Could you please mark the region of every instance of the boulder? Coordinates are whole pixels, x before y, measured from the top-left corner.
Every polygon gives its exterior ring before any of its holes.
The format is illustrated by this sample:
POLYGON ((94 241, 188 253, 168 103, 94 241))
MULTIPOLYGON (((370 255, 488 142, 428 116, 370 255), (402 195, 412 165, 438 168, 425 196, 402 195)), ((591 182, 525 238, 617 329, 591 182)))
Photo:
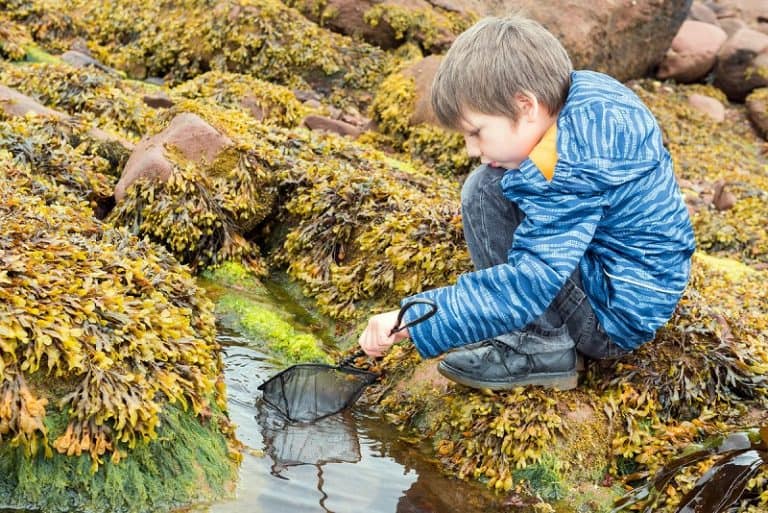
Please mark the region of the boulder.
POLYGON ((754 88, 768 86, 768 35, 749 28, 742 28, 735 33, 721 46, 715 71, 715 80, 714 85, 723 90, 730 100, 742 102, 754 88))
POLYGON ((660 66, 657 75, 661 79, 672 79, 685 83, 695 82, 703 78, 714 67, 720 47, 728 39, 725 31, 719 27, 705 22, 686 20, 675 37, 660 66))
POLYGON ((60 119, 69 118, 67 114, 46 107, 30 97, 22 94, 6 86, 0 85, 0 109, 7 115, 12 117, 19 116, 24 116, 30 113, 37 115, 46 116, 53 118, 60 119))
POLYGON ((175 103, 167 94, 161 91, 153 93, 144 95, 142 99, 144 103, 148 106, 156 109, 167 108, 172 107, 175 103))
POLYGON ((206 162, 211 163, 221 151, 233 144, 232 140, 211 126, 195 114, 184 113, 175 117, 166 129, 151 137, 143 139, 137 146, 127 161, 120 179, 115 187, 114 195, 117 202, 121 201, 130 185, 140 178, 167 180, 173 172, 173 165, 166 155, 167 148, 172 145, 185 159, 199 163, 206 162))
POLYGON ((696 110, 705 114, 718 123, 724 121, 725 117, 725 107, 720 101, 713 97, 700 94, 693 94, 688 97, 688 103, 696 110))
POLYGON ((657 67, 689 11, 691 0, 639 0, 631 2, 616 2, 612 0, 599 0, 588 2, 573 0, 502 0, 484 0, 482 14, 504 15, 509 12, 520 11, 543 24, 559 38, 568 51, 576 68, 591 69, 607 73, 622 81, 646 76, 657 67))
POLYGON ((747 27, 747 24, 742 20, 738 18, 727 18, 719 20, 719 25, 726 33, 729 38, 739 30, 747 27))
POLYGON ((354 138, 356 138, 362 133, 362 129, 359 127, 350 123, 340 120, 317 115, 310 115, 303 119, 303 125, 314 131, 324 131, 354 138))
POLYGON ((456 36, 450 29, 454 23, 442 11, 426 0, 387 0, 383 2, 374 0, 328 0, 321 11, 316 8, 314 3, 306 2, 296 5, 307 18, 335 32, 355 37, 360 37, 369 43, 385 49, 392 49, 403 43, 406 38, 411 38, 427 49, 433 51, 445 51, 456 36))
POLYGON ((694 1, 688 14, 688 19, 695 21, 699 21, 715 25, 719 25, 717 16, 713 10, 708 6, 696 1, 694 1))
POLYGON ((437 125, 437 120, 431 106, 431 102, 430 98, 432 82, 443 57, 434 55, 427 57, 404 69, 401 73, 405 76, 413 79, 415 83, 415 88, 416 98, 413 112, 410 119, 410 124, 415 125, 423 123, 429 123, 437 125))
POLYGON ((768 88, 759 88, 752 92, 746 99, 746 105, 749 118, 755 128, 764 139, 768 137, 768 88))
MULTIPOLYGON (((390 0, 375 7, 392 5, 416 13, 425 8, 431 9, 430 16, 441 17, 445 11, 483 16, 502 16, 511 12, 522 12, 543 24, 559 38, 569 52, 576 68, 586 68, 605 72, 622 81, 645 76, 659 64, 690 8, 691 0, 638 0, 631 2, 616 2, 612 0, 597 0, 587 3, 575 0, 468 0, 462 3, 455 0, 434 0, 429 4, 423 0, 390 0)), ((320 12, 308 6, 302 9, 313 21, 320 22, 328 29, 350 35, 360 35, 367 41, 389 49, 396 42, 392 38, 392 27, 383 22, 373 28, 363 19, 373 5, 373 0, 329 0, 326 8, 320 12)), ((449 42, 456 34, 442 30, 442 22, 431 23, 439 31, 429 51, 441 51, 444 42, 449 42)))

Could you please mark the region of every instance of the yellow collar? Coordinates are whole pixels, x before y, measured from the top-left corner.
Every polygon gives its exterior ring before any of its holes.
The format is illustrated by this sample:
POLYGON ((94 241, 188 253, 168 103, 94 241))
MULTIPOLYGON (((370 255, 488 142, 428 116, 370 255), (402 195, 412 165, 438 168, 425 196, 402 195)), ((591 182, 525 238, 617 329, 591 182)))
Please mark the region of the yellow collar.
POLYGON ((555 122, 549 128, 536 146, 534 147, 529 155, 529 158, 543 174, 547 181, 553 180, 555 166, 557 161, 557 123, 555 122))

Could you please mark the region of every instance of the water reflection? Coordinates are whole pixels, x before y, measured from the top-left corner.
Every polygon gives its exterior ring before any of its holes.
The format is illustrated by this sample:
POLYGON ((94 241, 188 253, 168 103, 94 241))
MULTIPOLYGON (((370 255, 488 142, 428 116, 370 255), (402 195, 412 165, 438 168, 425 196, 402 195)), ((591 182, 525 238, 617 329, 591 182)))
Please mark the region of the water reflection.
POLYGON ((247 346, 247 340, 236 337, 220 337, 223 344, 230 415, 237 428, 238 438, 251 449, 245 452, 235 499, 211 505, 206 511, 218 513, 247 511, 251 513, 295 512, 342 513, 446 513, 458 511, 472 513, 504 511, 499 499, 480 486, 458 481, 440 475, 435 465, 425 459, 422 447, 399 440, 399 433, 376 416, 369 416, 358 410, 347 411, 310 424, 291 424, 265 404, 260 404, 258 386, 276 371, 266 356, 247 346))

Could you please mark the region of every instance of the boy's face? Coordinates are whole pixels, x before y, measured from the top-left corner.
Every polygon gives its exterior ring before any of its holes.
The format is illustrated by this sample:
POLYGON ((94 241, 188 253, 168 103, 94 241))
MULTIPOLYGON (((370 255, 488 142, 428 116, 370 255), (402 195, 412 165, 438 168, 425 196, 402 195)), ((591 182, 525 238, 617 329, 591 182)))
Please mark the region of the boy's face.
POLYGON ((530 153, 554 121, 546 111, 534 102, 522 102, 520 119, 513 121, 509 116, 484 114, 468 109, 464 109, 460 129, 464 137, 468 153, 472 157, 479 157, 482 163, 497 167, 509 169, 517 169, 530 153))

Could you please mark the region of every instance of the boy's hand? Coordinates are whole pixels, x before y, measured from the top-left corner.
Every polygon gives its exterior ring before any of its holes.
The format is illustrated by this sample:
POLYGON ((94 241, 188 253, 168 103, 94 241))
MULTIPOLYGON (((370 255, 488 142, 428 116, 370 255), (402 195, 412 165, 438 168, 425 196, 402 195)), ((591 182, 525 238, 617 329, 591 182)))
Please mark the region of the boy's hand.
POLYGON ((395 343, 410 336, 407 329, 389 335, 396 326, 399 310, 392 311, 372 316, 369 320, 367 326, 359 338, 359 344, 366 354, 373 357, 383 356, 390 348, 395 343))

